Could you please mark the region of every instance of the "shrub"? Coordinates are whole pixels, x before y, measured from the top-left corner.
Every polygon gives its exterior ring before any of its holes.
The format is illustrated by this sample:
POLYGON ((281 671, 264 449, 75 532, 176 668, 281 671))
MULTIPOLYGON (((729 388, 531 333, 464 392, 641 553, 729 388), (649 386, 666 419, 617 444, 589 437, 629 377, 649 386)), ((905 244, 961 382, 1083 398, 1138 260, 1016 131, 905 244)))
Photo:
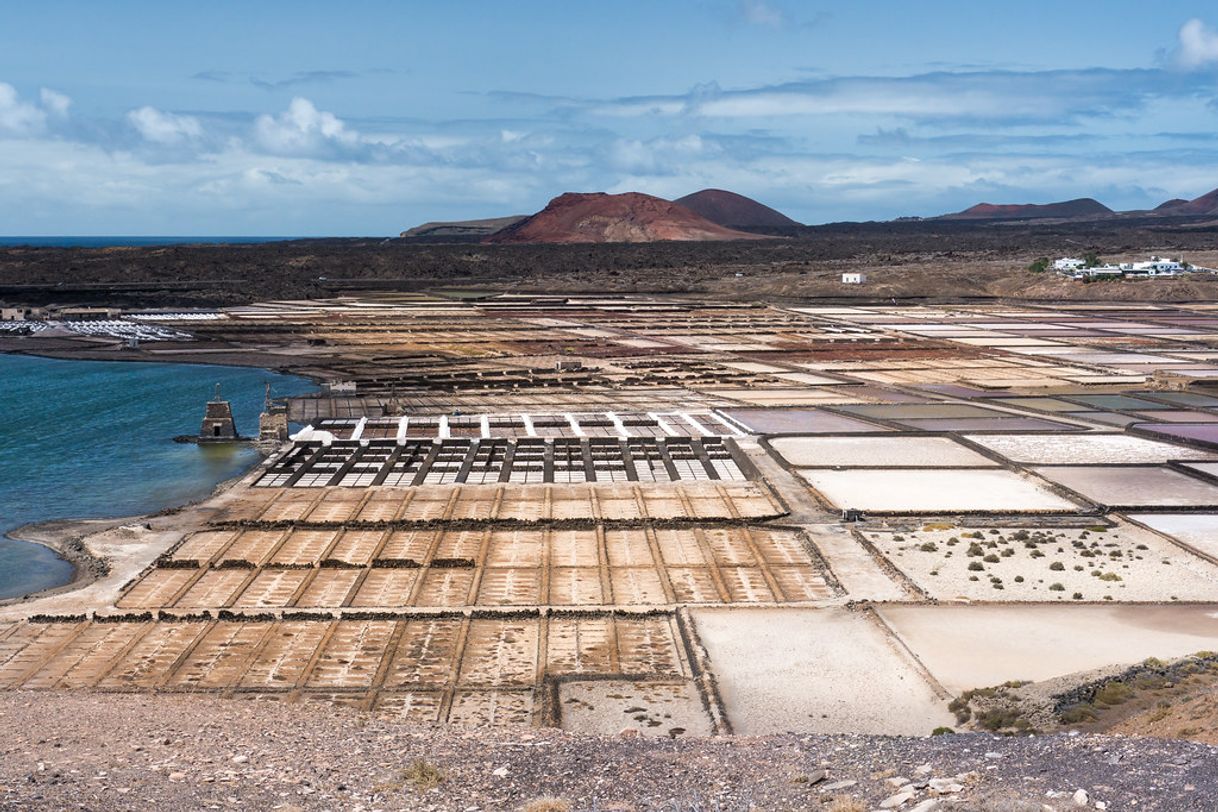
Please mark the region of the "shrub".
POLYGON ((939 550, 936 544, 932 542, 926 542, 921 544, 919 548, 922 552, 935 552, 939 550))
POLYGON ((572 808, 572 804, 567 800, 553 797, 541 797, 528 802, 522 808, 522 812, 571 812, 572 808))
POLYGON ((987 563, 999 563, 1000 561, 999 556, 993 554, 989 554, 983 557, 983 561, 987 563))
POLYGON ((1066 568, 1063 563, 1059 561, 1054 561, 1049 565, 1049 569, 1053 571, 1062 571, 1066 568))
POLYGON ((1093 698, 1094 703, 1101 706, 1111 706, 1121 704, 1130 698, 1131 691, 1129 687, 1123 683, 1115 681, 1111 681, 1104 684, 1095 694, 1093 698))
POLYGON ((1094 707, 1086 702, 1066 707, 1059 714, 1059 719, 1063 725, 1078 724, 1083 722, 1092 721, 1098 717, 1094 707))
POLYGON ((944 726, 940 726, 933 729, 931 736, 950 735, 956 734, 955 733, 954 729, 944 726))
POLYGON ((420 759, 415 761, 401 773, 403 778, 420 790, 427 790, 437 786, 445 779, 443 774, 437 767, 424 760, 420 759))
POLYGON ((1057 592, 1061 591, 1065 591, 1064 585, 1059 582, 1055 582, 1048 587, 1049 590, 1057 592))
POLYGON ((982 563, 978 561, 973 561, 969 563, 968 568, 969 571, 983 571, 984 567, 982 563))

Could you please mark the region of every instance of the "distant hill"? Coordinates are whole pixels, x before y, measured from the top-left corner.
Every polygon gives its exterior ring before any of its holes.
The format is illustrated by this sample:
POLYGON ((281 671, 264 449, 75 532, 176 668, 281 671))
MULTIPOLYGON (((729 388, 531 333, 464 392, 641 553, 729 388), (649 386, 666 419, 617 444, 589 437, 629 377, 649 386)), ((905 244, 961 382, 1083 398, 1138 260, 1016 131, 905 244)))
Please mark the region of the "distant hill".
POLYGON ((1166 201, 1155 208, 1154 211, 1159 212, 1169 212, 1174 209, 1189 203, 1188 199, 1179 198, 1166 201))
POLYGON ((469 237, 481 237, 490 235, 524 219, 528 215, 515 215, 513 216, 460 221, 440 221, 428 222, 399 233, 401 238, 469 237))
POLYGON ((674 202, 713 222, 730 228, 771 227, 782 227, 799 226, 800 224, 780 212, 757 201, 730 191, 715 189, 705 189, 675 200, 674 202))
POLYGON ((1113 210, 1091 198, 1081 198, 1074 200, 1044 204, 997 204, 981 203, 957 213, 945 215, 938 219, 973 220, 1036 219, 1045 218, 1085 218, 1105 216, 1114 214, 1113 210))
POLYGON ((756 235, 723 227, 680 205, 654 196, 634 192, 619 194, 593 193, 567 193, 555 198, 541 211, 486 238, 486 243, 632 243, 662 241, 716 241, 765 239, 756 235))
POLYGON ((1192 200, 1176 200, 1168 201, 1156 208, 1155 212, 1177 215, 1203 215, 1218 214, 1218 189, 1214 190, 1192 200))

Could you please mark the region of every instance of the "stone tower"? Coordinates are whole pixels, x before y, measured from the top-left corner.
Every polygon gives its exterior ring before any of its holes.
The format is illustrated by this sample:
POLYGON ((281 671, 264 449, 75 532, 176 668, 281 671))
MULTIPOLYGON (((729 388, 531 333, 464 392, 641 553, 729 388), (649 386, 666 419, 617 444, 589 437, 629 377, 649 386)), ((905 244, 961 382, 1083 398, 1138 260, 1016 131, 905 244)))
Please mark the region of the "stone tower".
POLYGON ((230 403, 221 398, 220 385, 217 383, 214 397, 207 404, 198 439, 202 442, 229 442, 239 439, 232 412, 230 403))
POLYGON ((287 440, 289 431, 288 413, 286 403, 277 403, 270 396, 270 385, 268 382, 264 399, 264 407, 259 419, 259 443, 275 443, 287 440))

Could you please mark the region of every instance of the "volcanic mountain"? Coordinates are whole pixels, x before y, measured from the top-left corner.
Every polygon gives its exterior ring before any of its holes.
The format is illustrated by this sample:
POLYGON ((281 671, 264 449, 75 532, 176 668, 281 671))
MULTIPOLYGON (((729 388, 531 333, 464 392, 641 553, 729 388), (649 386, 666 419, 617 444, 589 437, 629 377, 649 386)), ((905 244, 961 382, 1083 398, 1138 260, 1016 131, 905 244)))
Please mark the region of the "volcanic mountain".
POLYGON ((399 233, 401 238, 484 237, 497 232, 508 226, 525 219, 526 215, 517 215, 504 217, 459 221, 431 221, 399 233))
POLYGON ((765 239, 757 235, 725 228, 675 203, 645 194, 631 192, 620 194, 592 193, 567 193, 555 198, 541 211, 486 238, 486 243, 595 243, 673 241, 715 241, 765 239))
POLYGON ((778 211, 750 198, 729 191, 717 189, 705 189, 673 201, 716 224, 732 228, 769 227, 786 227, 801 225, 778 211))
POLYGON ((1014 219, 1063 218, 1088 218, 1105 216, 1114 214, 1113 210, 1091 198, 1081 198, 1074 200, 1044 204, 997 204, 981 203, 954 214, 943 215, 940 219, 1005 220, 1014 219))
POLYGON ((1173 215, 1211 215, 1218 214, 1218 188, 1208 193, 1189 201, 1179 200, 1168 201, 1155 209, 1155 211, 1173 215))

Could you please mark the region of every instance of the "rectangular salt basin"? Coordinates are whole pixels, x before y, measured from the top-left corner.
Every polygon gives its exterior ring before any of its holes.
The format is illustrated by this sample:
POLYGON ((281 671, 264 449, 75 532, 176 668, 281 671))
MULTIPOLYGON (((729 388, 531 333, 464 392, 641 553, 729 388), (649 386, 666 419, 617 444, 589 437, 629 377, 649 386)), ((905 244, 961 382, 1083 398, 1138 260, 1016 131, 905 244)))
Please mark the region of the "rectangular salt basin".
POLYGON ((866 469, 862 470, 799 470, 800 475, 837 508, 882 512, 922 513, 987 512, 1067 512, 1077 510, 1078 505, 1055 494, 1038 483, 1009 471, 984 469, 911 471, 866 469))
POLYGON ((814 409, 722 409, 723 414, 745 426, 752 432, 763 434, 823 434, 881 432, 891 431, 891 429, 866 422, 862 420, 814 409))
POLYGON ((931 525, 905 531, 863 531, 876 548, 932 598, 940 600, 1069 602, 1077 592, 1087 601, 1211 601, 1218 598, 1218 567, 1152 532, 1129 523, 1121 523, 1102 532, 1077 527, 977 528, 931 525), (974 545, 982 551, 977 555, 968 554, 974 545), (983 562, 982 555, 994 556, 983 562))
POLYGON ((1169 423, 1209 423, 1218 422, 1218 415, 1204 412, 1189 410, 1174 410, 1170 409, 1144 412, 1138 414, 1144 420, 1169 423))
POLYGON ((791 732, 925 735, 936 726, 954 724, 954 720, 906 654, 892 644, 882 629, 864 614, 838 609, 733 609, 729 611, 696 609, 692 613, 698 635, 714 665, 717 684, 734 731, 744 736, 791 732))
POLYGON ((1115 394, 1117 395, 1085 395, 1067 396, 1070 400, 1078 402, 1088 407, 1095 409, 1131 411, 1165 409, 1171 408, 1165 405, 1126 395, 1115 394))
POLYGON ((1044 397, 1011 397, 992 400, 992 402, 1000 405, 1054 412, 1074 412, 1080 410, 1078 405, 1054 398, 1044 397))
POLYGON ((997 685, 1010 680, 1038 681, 1110 665, 1134 664, 1150 657, 1173 659, 1200 651, 1218 649, 1218 616, 1211 606, 1086 606, 883 606, 875 610, 930 671, 951 693, 997 685))
POLYGON ((842 407, 842 411, 862 417, 895 420, 930 418, 980 418, 997 416, 994 411, 977 406, 965 404, 879 404, 842 407))
POLYGON ((1129 507, 1218 506, 1218 487, 1163 466, 1061 466, 1035 469, 1038 474, 1078 493, 1098 504, 1114 507, 1129 507))
POLYGON ((993 461, 949 438, 937 437, 884 436, 880 437, 790 437, 774 439, 770 446, 789 463, 797 467, 947 467, 996 466, 993 461))
POLYGON ((1041 418, 1021 417, 995 417, 991 418, 956 419, 914 419, 900 421, 901 425, 917 430, 947 432, 992 431, 1023 431, 1056 432, 1082 430, 1070 425, 1041 418))
POLYGON ((1127 517, 1152 529, 1176 539, 1195 548, 1205 554, 1218 557, 1218 514, 1204 513, 1193 513, 1175 514, 1167 513, 1145 514, 1131 514, 1127 517))
POLYGON ((1184 406, 1206 408, 1218 408, 1218 398, 1194 393, 1170 392, 1157 392, 1152 395, 1156 400, 1160 400, 1165 402, 1184 406))
POLYGON ((1218 445, 1218 424, 1210 423, 1184 424, 1174 423, 1137 423, 1132 427, 1140 430, 1161 435, 1166 439, 1176 439, 1193 440, 1211 444, 1218 445))
POLYGON ((1084 419, 1108 425, 1124 427, 1136 422, 1138 422, 1138 418, 1113 412, 1074 412, 1071 416, 1075 418, 1084 419))
POLYGON ((1121 434, 1074 434, 1067 435, 969 435, 966 439, 983 446, 1014 462, 1049 465, 1058 465, 1163 463, 1169 460, 1190 460, 1215 458, 1214 453, 1121 434))

